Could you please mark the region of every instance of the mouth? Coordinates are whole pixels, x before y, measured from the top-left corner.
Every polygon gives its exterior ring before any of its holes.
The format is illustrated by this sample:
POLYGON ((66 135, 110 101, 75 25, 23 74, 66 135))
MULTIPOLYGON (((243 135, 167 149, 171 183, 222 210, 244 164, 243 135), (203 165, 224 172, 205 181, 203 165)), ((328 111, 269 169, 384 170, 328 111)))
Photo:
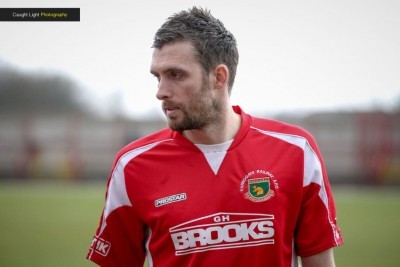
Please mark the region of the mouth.
POLYGON ((168 117, 170 117, 174 115, 179 109, 180 108, 169 108, 165 109, 165 112, 168 117))
POLYGON ((170 117, 175 115, 180 109, 177 105, 171 105, 164 103, 163 102, 163 107, 162 105, 163 110, 166 115, 166 116, 170 118, 170 117))

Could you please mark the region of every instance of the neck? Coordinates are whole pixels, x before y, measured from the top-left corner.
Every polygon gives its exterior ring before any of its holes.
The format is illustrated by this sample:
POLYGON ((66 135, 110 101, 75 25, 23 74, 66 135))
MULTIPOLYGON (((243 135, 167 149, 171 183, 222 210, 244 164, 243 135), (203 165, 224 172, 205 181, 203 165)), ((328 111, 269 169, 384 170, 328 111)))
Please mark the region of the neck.
POLYGON ((195 144, 217 144, 226 142, 233 139, 236 135, 239 130, 241 123, 241 117, 233 111, 232 107, 228 106, 221 114, 220 120, 215 121, 200 129, 183 131, 185 132, 181 133, 190 141, 195 144))

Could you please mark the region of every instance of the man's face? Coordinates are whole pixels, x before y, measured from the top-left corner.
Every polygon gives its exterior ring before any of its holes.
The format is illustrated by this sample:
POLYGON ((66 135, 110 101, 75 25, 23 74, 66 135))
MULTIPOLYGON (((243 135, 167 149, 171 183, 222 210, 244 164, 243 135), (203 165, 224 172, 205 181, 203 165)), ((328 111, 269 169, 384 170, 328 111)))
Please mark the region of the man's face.
POLYGON ((157 77, 159 83, 158 85, 157 98, 162 101, 162 108, 168 120, 169 127, 173 130, 179 131, 199 129, 217 121, 221 105, 213 94, 213 88, 210 87, 211 81, 208 74, 205 74, 203 68, 194 56, 195 50, 190 42, 175 42, 177 43, 167 44, 160 49, 154 49, 151 66, 151 73, 157 77))

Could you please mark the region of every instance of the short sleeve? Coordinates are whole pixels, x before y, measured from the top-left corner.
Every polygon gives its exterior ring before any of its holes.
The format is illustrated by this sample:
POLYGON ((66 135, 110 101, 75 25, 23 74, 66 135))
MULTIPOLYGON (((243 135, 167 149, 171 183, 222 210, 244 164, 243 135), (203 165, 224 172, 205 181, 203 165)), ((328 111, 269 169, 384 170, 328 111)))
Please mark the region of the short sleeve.
POLYGON ((106 196, 106 201, 99 225, 87 255, 87 259, 91 260, 101 266, 108 267, 115 266, 122 267, 126 266, 133 267, 143 267, 145 256, 146 227, 137 214, 128 197, 125 184, 124 169, 123 171, 124 164, 117 164, 115 166, 108 184, 106 196))
POLYGON ((97 230, 88 253, 87 258, 100 266, 109 267, 113 266, 117 267, 131 266, 129 267, 143 266, 145 257, 145 236, 144 227, 140 222, 138 218, 135 218, 135 214, 131 207, 121 207, 111 213, 106 220, 107 225, 102 232, 99 232, 101 225, 97 230))
POLYGON ((336 210, 333 196, 324 164, 320 152, 312 139, 310 144, 309 142, 304 149, 304 175, 302 199, 300 212, 296 228, 295 237, 295 247, 298 255, 304 257, 310 256, 316 254, 333 247, 341 245, 343 241, 341 234, 336 221, 336 210))

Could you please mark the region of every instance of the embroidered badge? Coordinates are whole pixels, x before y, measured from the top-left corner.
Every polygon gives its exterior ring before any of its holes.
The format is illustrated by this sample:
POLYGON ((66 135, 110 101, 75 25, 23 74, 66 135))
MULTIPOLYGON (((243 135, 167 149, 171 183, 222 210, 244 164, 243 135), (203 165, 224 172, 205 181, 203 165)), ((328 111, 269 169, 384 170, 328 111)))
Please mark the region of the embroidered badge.
POLYGON ((266 201, 274 195, 274 191, 270 189, 270 178, 268 177, 264 177, 260 178, 248 179, 248 190, 245 194, 245 197, 253 201, 258 202, 266 201))
POLYGON ((271 188, 277 188, 276 181, 272 178, 274 177, 270 172, 262 170, 255 170, 257 171, 252 171, 247 174, 243 179, 241 183, 240 190, 242 192, 244 192, 244 197, 254 202, 262 202, 266 201, 275 195, 275 191, 271 188))

